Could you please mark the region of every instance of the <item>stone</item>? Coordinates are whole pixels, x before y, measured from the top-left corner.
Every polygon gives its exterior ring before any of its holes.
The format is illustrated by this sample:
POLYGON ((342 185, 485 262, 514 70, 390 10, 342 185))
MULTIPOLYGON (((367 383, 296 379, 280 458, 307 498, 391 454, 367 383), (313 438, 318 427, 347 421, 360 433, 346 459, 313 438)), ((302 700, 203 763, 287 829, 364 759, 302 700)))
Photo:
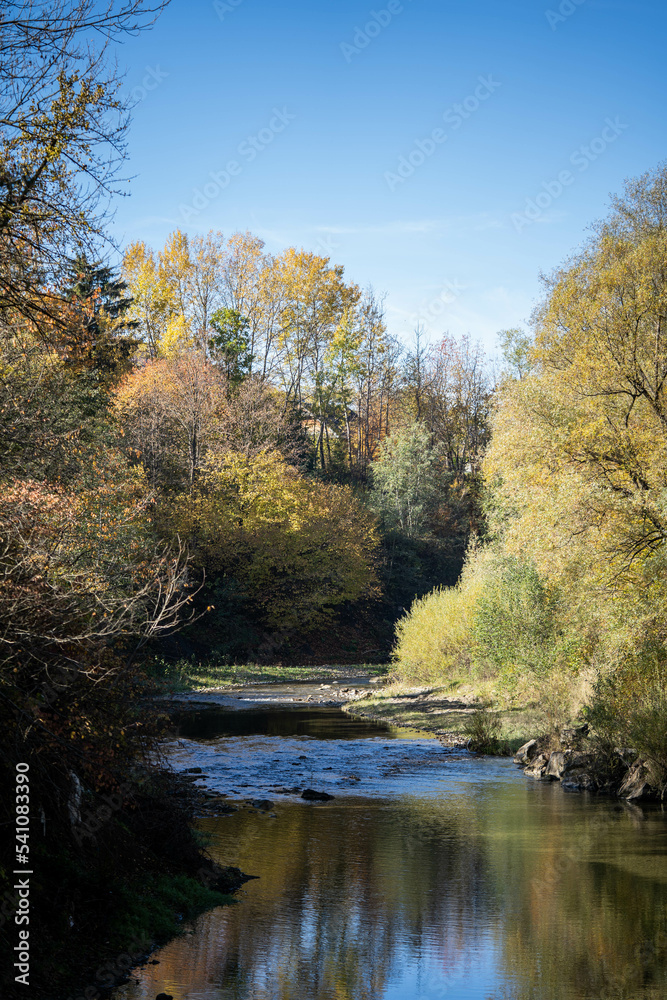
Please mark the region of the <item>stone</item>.
POLYGON ((561 751, 557 751, 550 754, 548 765, 545 772, 545 776, 552 778, 559 781, 567 768, 567 761, 566 754, 561 751))
POLYGON ((514 762, 521 765, 526 765, 538 755, 539 751, 538 741, 536 739, 532 739, 519 748, 514 758, 514 762))
POLYGON ((251 801, 251 806, 256 809, 261 810, 269 811, 273 809, 274 805, 272 801, 267 799, 264 800, 256 799, 251 801))
POLYGON ((632 801, 635 800, 648 799, 656 797, 657 791, 650 779, 650 769, 644 761, 640 760, 630 767, 617 793, 619 797, 632 801))
POLYGON ((614 747, 614 753, 618 756, 625 767, 630 768, 637 760, 638 754, 636 749, 624 747, 614 747))
POLYGON ((545 773, 549 760, 549 755, 542 753, 532 761, 531 766, 524 769, 524 775, 538 779, 542 779, 545 773))
POLYGON ((163 992, 162 992, 156 996, 155 1000, 173 1000, 173 996, 163 992))
POLYGON ((192 768, 188 768, 182 773, 187 774, 202 774, 204 770, 200 767, 194 767, 192 768))
POLYGON ((564 772, 567 772, 579 769, 587 769, 593 765, 595 756, 591 753, 582 751, 571 751, 565 754, 565 765, 564 772))
POLYGON ((319 792, 312 789, 306 789, 301 793, 301 798, 308 801, 326 801, 331 800, 335 797, 325 792, 319 792))
POLYGON ((595 781, 588 773, 584 772, 574 775, 568 775, 561 780, 561 786, 564 790, 582 792, 582 791, 595 792, 597 788, 595 781))
POLYGON ((560 743, 562 749, 578 748, 589 732, 589 727, 587 723, 582 726, 562 729, 560 733, 560 743))

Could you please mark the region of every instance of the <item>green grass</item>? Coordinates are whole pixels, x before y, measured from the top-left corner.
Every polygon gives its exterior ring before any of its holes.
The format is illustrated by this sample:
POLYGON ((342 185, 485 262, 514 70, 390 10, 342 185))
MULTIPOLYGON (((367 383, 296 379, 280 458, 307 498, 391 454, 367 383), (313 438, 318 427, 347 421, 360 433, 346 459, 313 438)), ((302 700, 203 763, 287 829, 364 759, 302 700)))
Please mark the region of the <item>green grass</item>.
POLYGON ((324 682, 361 675, 382 676, 387 672, 388 666, 375 664, 308 666, 261 665, 255 664, 233 665, 183 659, 173 662, 157 659, 146 665, 146 672, 157 689, 164 693, 179 693, 199 691, 215 688, 263 683, 287 683, 303 681, 324 682))

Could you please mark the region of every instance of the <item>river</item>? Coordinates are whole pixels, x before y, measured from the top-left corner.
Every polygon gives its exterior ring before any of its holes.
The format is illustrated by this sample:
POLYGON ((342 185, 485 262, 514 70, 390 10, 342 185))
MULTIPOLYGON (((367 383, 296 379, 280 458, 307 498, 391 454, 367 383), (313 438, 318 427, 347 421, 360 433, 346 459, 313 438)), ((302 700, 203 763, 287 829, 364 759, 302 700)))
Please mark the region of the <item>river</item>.
POLYGON ((528 780, 508 759, 476 757, 465 751, 448 749, 425 734, 352 719, 336 708, 319 705, 280 706, 259 701, 246 707, 194 709, 179 717, 180 740, 166 748, 176 770, 201 766, 209 789, 226 793, 239 810, 227 816, 199 820, 215 859, 260 877, 244 886, 235 904, 203 914, 192 927, 153 956, 158 963, 135 970, 130 982, 114 991, 114 1000, 152 1000, 163 991, 178 1000, 523 1000, 663 1000, 667 995, 667 824, 659 807, 643 810, 617 801, 564 792, 559 785, 528 780), (294 790, 311 787, 335 796, 329 802, 304 802, 294 790), (270 799, 272 806, 252 807, 255 799, 270 799))

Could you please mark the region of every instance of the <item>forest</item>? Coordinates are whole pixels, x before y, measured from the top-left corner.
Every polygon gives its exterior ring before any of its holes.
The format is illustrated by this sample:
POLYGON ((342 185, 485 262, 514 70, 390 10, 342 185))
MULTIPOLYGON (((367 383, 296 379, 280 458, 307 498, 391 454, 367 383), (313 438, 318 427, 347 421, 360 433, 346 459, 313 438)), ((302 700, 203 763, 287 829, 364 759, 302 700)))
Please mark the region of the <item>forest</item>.
MULTIPOLYGON (((156 12, 140 1, 99 10, 90 0, 67 0, 42 14, 31 5, 1 7, 0 250, 0 642, 0 720, 4 734, 1 787, 12 789, 18 766, 29 769, 34 864, 39 870, 40 953, 35 975, 62 981, 95 960, 91 950, 102 936, 124 949, 158 926, 168 935, 174 911, 211 905, 212 883, 186 809, 175 809, 175 790, 155 762, 164 721, 144 708, 158 666, 186 656, 224 663, 236 660, 383 661, 390 655, 394 624, 415 597, 457 580, 469 540, 480 528, 479 460, 487 438, 491 380, 481 349, 469 339, 405 348, 387 331, 381 298, 346 278, 342 265, 296 247, 272 256, 251 233, 171 234, 164 247, 115 247, 109 236, 110 207, 120 191, 130 109, 105 46, 152 23, 156 12), (86 43, 92 30, 105 40, 96 50, 86 43), (83 816, 95 835, 78 837, 83 816)), ((3 956, 13 949, 11 870, 14 796, 3 794, 0 941, 3 956)))

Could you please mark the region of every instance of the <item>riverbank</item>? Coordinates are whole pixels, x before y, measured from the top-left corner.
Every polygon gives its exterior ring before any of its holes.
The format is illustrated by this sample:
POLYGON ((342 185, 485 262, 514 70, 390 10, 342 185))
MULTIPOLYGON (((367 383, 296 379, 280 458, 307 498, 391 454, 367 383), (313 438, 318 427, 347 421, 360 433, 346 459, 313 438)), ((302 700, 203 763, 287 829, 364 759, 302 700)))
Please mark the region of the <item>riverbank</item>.
POLYGON ((510 708, 486 708, 480 690, 469 685, 457 686, 456 690, 445 686, 415 687, 394 680, 380 685, 366 696, 347 702, 344 710, 354 716, 385 722, 392 725, 417 729, 436 735, 443 744, 451 746, 468 745, 475 737, 475 722, 495 734, 495 748, 508 755, 515 752, 535 731, 539 723, 539 710, 537 706, 510 708))
POLYGON ((287 667, 257 665, 223 666, 180 661, 159 672, 153 694, 165 710, 175 710, 180 703, 223 704, 230 708, 238 708, 253 700, 253 692, 263 699, 261 689, 269 685, 273 698, 281 698, 287 703, 299 702, 337 706, 353 717, 362 718, 433 734, 446 746, 465 746, 478 735, 472 721, 496 734, 489 748, 510 756, 540 728, 541 713, 538 704, 504 708, 494 706, 486 708, 490 692, 482 685, 412 686, 391 678, 390 666, 372 664, 287 667))
POLYGON ((544 736, 531 739, 519 749, 514 759, 526 776, 544 782, 559 781, 566 791, 589 792, 614 796, 629 802, 662 802, 667 788, 663 770, 655 762, 639 753, 636 749, 605 746, 584 726, 563 729, 558 736, 544 736))

